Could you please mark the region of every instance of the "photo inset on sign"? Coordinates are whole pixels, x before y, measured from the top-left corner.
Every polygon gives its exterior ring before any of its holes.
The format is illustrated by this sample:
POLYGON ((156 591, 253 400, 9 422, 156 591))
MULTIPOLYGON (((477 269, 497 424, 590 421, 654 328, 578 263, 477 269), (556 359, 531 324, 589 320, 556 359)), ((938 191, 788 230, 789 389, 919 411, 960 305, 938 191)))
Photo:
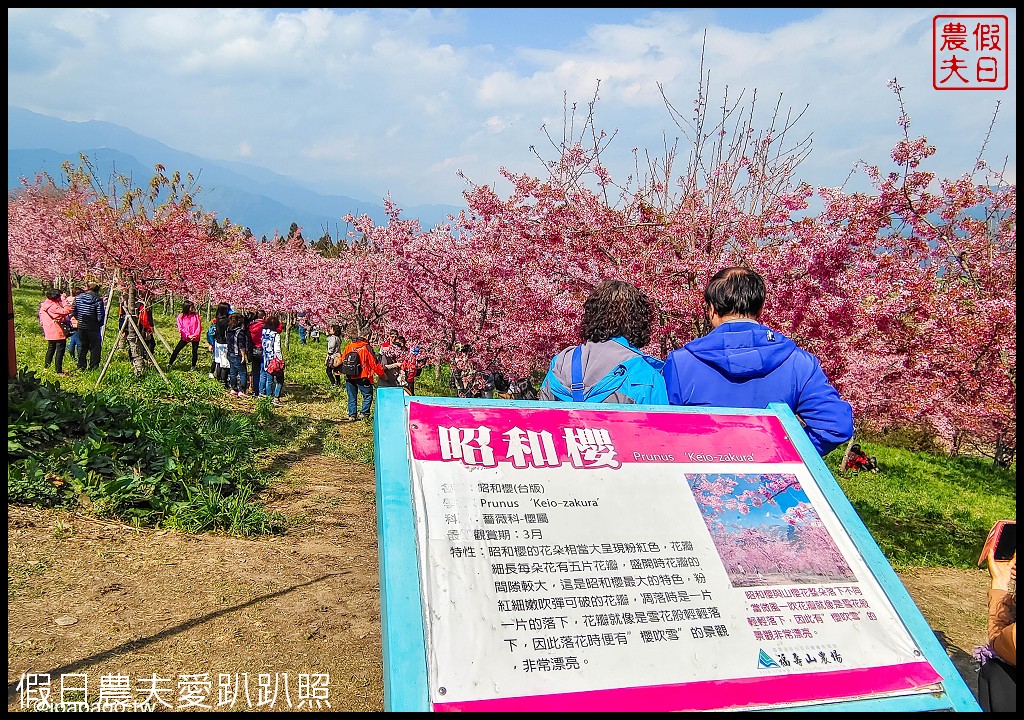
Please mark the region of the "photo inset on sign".
POLYGON ((857 580, 795 476, 787 473, 701 473, 685 475, 733 587, 742 587, 857 580))

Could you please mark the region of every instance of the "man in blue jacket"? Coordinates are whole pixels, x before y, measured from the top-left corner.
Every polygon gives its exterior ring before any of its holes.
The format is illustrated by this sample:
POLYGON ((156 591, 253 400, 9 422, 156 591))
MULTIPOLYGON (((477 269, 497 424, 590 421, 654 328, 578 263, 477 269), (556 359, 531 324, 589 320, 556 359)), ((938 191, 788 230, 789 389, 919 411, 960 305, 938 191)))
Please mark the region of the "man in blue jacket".
POLYGON ((663 372, 670 405, 764 408, 771 402, 785 402, 800 419, 811 442, 820 455, 824 455, 849 440, 853 433, 852 408, 829 382, 816 357, 781 334, 757 322, 766 296, 765 280, 757 273, 744 267, 727 267, 714 274, 704 293, 711 333, 669 353, 663 372))
POLYGON ((99 295, 100 286, 96 283, 92 283, 87 286, 87 291, 76 295, 72 308, 72 312, 78 323, 77 328, 77 333, 80 337, 77 365, 80 370, 94 370, 98 368, 100 363, 101 335, 106 316, 104 300, 99 295))

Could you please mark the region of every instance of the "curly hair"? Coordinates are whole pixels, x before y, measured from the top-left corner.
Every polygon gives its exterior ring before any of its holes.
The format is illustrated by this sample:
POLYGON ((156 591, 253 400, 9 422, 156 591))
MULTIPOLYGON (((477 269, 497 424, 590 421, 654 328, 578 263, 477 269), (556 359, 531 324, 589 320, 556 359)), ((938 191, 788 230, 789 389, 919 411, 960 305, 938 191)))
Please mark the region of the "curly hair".
POLYGON ((604 342, 621 335, 635 347, 642 348, 650 342, 652 332, 651 323, 653 312, 653 305, 645 293, 630 283, 617 280, 606 280, 599 284, 592 292, 584 303, 583 316, 581 324, 581 336, 584 341, 604 342))

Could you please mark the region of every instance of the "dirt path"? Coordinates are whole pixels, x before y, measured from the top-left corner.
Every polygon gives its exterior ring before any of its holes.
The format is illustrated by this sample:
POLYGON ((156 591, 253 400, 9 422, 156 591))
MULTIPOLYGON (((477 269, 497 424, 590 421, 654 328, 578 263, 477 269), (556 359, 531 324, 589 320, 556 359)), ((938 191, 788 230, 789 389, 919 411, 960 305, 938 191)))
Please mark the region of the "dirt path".
POLYGON ((93 696, 103 674, 127 675, 133 688, 141 678, 166 678, 164 699, 175 709, 183 709, 181 676, 206 674, 211 688, 204 703, 221 710, 285 710, 320 699, 324 692, 313 689, 315 675, 329 674, 328 709, 346 711, 383 711, 383 693, 373 476, 364 465, 319 456, 302 461, 303 483, 287 482, 277 485, 269 504, 298 520, 287 536, 259 540, 141 531, 63 513, 18 507, 8 507, 8 709, 19 710, 24 697, 15 689, 23 673, 86 674, 93 696), (249 699, 241 687, 235 704, 218 706, 218 676, 243 679, 248 672, 249 699), (266 691, 260 696, 259 673, 269 674, 266 691), (62 617, 74 618, 73 624, 58 624, 62 617), (269 691, 278 682, 276 701, 269 691))
MULTIPOLYGON (((27 696, 17 689, 23 674, 49 674, 56 683, 84 675, 93 698, 104 684, 113 698, 118 687, 155 688, 168 709, 254 710, 327 709, 338 711, 383 711, 383 691, 373 473, 364 465, 316 455, 293 465, 268 498, 270 506, 296 520, 287 536, 257 540, 134 530, 65 513, 8 506, 8 710, 20 711, 27 696), (325 691, 320 681, 329 674, 329 688, 325 691)), ((920 568, 900 577, 973 690, 976 684, 971 649, 984 641, 984 601, 987 575, 983 572, 920 568)))

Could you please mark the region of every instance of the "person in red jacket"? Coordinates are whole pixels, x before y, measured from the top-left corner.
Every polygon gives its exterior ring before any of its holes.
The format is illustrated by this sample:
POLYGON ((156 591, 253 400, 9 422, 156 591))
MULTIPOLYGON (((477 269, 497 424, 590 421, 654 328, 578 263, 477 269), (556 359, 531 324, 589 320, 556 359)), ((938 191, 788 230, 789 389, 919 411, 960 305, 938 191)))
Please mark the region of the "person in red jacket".
POLYGON ((851 469, 857 471, 864 471, 879 472, 879 467, 876 458, 872 456, 870 457, 862 450, 859 444, 853 444, 848 454, 844 469, 851 469))
POLYGON ((262 331, 266 316, 265 310, 258 310, 246 315, 248 329, 252 340, 251 365, 249 375, 251 395, 255 398, 260 395, 260 382, 262 367, 262 331))
POLYGON ((374 378, 385 376, 385 370, 370 348, 367 336, 357 336, 341 350, 343 360, 351 352, 357 353, 360 360, 359 372, 355 375, 346 375, 346 390, 348 402, 348 420, 353 421, 369 418, 373 395, 374 378), (357 400, 360 393, 362 397, 361 408, 357 409, 357 400))

